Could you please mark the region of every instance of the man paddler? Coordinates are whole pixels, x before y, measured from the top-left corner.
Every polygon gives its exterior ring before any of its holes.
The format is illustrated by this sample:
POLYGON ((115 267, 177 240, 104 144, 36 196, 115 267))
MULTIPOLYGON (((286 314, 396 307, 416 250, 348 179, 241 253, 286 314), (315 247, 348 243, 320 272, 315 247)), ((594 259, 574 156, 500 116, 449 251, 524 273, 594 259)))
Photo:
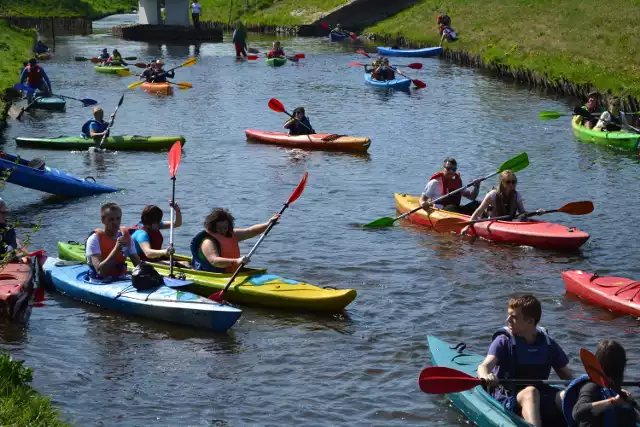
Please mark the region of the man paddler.
POLYGON ((463 187, 464 186, 460 175, 457 171, 457 163, 456 159, 449 157, 444 160, 443 169, 430 177, 420 198, 420 204, 426 209, 430 207, 434 207, 448 211, 453 212, 470 215, 476 210, 480 203, 476 199, 479 193, 481 180, 476 180, 472 181, 473 186, 441 200, 434 204, 433 201, 463 187), (465 205, 461 205, 462 196, 473 201, 465 205))

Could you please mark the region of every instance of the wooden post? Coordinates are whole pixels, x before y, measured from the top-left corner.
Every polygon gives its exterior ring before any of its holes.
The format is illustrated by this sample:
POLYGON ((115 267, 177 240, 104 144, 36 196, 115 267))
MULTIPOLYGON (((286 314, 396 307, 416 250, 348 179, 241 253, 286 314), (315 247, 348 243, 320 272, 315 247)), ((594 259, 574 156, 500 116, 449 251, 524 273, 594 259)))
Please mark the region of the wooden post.
POLYGON ((53 43, 52 45, 54 54, 55 52, 55 21, 53 17, 50 19, 51 25, 51 34, 53 43))

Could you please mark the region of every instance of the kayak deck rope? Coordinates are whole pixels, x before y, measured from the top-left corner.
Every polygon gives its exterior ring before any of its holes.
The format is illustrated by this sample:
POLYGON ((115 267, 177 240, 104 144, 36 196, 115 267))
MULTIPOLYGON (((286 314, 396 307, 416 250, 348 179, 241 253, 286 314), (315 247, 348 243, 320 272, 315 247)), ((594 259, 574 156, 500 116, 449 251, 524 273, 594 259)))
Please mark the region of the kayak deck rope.
POLYGON ((633 295, 629 300, 629 301, 633 301, 640 292, 640 282, 636 281, 635 281, 623 286, 620 290, 616 291, 614 295, 617 296, 624 292, 636 290, 636 291, 633 295))

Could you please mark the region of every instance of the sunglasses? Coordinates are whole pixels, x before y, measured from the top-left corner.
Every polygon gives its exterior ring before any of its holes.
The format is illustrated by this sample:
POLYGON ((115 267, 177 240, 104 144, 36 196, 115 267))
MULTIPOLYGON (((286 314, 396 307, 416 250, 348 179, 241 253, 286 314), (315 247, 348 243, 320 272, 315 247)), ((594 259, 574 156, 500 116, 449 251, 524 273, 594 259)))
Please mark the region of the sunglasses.
POLYGON ((516 185, 518 181, 516 180, 506 180, 504 181, 507 185, 508 184, 516 185))
POLYGON ((455 167, 445 167, 446 170, 452 172, 456 172, 457 170, 457 168, 455 167))

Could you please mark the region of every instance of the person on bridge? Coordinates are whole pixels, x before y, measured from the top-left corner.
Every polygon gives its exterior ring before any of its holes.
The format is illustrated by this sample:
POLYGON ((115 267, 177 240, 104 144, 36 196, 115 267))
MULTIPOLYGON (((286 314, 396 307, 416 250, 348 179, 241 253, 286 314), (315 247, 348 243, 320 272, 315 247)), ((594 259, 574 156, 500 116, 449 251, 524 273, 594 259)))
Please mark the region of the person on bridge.
POLYGON ((167 82, 167 78, 174 78, 175 76, 174 71, 168 71, 163 70, 164 62, 160 59, 159 59, 153 63, 151 67, 146 69, 141 75, 140 77, 146 79, 146 82, 153 83, 163 83, 167 82))
POLYGON ((28 86, 34 90, 34 92, 30 92, 27 97, 27 98, 30 103, 36 90, 40 91, 39 96, 49 96, 52 91, 52 85, 45 71, 37 62, 36 58, 31 58, 28 63, 28 64, 23 70, 20 77, 20 83, 24 84, 26 81, 28 86))
POLYGON ((191 5, 191 12, 193 23, 195 28, 199 30, 200 28, 200 22, 201 6, 198 2, 198 0, 193 0, 193 2, 191 5))
POLYGON ((304 107, 297 107, 293 112, 293 117, 285 123, 284 128, 289 129, 289 135, 295 136, 296 135, 307 135, 316 133, 313 129, 308 118, 305 114, 305 110, 304 107))
POLYGON ((49 50, 48 46, 47 46, 40 40, 39 39, 34 49, 35 53, 38 54, 43 54, 48 52, 49 50))
POLYGON ((236 55, 238 58, 242 56, 247 57, 247 47, 246 43, 247 35, 247 31, 243 23, 238 19, 235 24, 235 29, 232 36, 232 41, 234 44, 236 55))
POLYGON ((280 58, 285 57, 285 53, 281 45, 280 41, 275 41, 272 48, 268 53, 267 57, 270 58, 280 58))

